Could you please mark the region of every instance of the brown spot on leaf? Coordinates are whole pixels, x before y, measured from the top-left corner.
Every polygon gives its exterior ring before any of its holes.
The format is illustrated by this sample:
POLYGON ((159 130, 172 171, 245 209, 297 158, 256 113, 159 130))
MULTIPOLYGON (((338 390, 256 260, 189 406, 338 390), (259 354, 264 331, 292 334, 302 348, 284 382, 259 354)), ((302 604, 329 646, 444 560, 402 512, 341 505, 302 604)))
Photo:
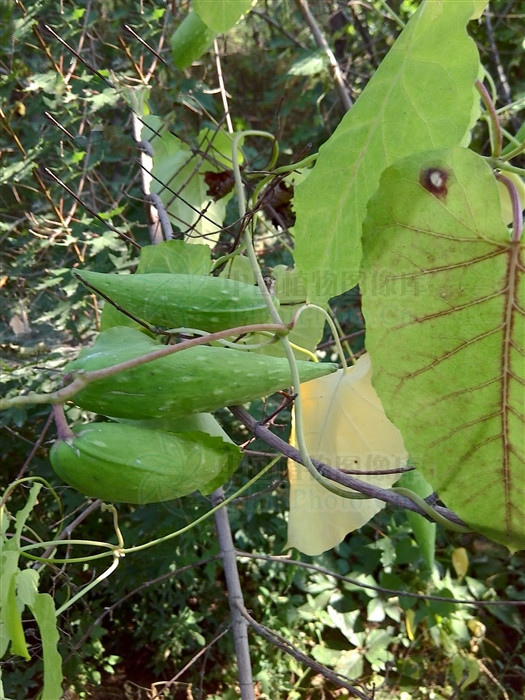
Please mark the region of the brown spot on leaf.
POLYGON ((449 172, 440 167, 431 167, 421 171, 419 180, 421 185, 428 191, 439 199, 445 198, 448 193, 447 185, 449 176, 449 172))

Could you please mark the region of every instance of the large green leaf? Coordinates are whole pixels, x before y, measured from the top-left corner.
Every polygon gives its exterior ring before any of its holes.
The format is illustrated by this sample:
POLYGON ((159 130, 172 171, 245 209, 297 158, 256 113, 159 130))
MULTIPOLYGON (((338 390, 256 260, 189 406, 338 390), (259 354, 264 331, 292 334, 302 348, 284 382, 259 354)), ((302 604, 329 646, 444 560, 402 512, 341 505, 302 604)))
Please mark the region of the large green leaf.
POLYGON ((307 283, 309 300, 323 304, 330 298, 352 287, 358 282, 361 254, 361 229, 367 202, 376 189, 382 170, 398 159, 420 151, 464 144, 477 115, 478 100, 474 90, 474 83, 479 71, 479 57, 474 43, 467 35, 465 27, 474 10, 473 0, 426 0, 412 17, 362 94, 331 137, 321 148, 317 162, 308 178, 296 188, 295 207, 297 215, 295 256, 297 267, 307 283))
POLYGON ((370 202, 364 232, 363 309, 367 325, 367 346, 374 368, 374 384, 390 418, 402 432, 407 448, 423 475, 449 507, 458 513, 470 526, 513 550, 525 547, 525 487, 523 411, 524 270, 523 243, 513 241, 501 218, 498 188, 490 168, 481 157, 465 149, 459 148, 413 155, 385 170, 379 189, 370 202))

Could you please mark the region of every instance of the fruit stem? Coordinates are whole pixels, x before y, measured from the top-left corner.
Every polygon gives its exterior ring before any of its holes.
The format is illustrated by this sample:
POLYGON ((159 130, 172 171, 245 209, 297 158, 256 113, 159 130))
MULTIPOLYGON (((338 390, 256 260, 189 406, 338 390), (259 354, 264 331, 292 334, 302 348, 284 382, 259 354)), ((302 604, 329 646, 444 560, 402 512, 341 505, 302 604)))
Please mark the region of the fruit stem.
POLYGON ((513 219, 513 230, 512 239, 515 243, 520 240, 523 232, 523 215, 521 202, 516 188, 512 180, 506 177, 501 172, 496 172, 495 175, 496 179, 500 181, 506 188, 509 194, 512 203, 513 219))
POLYGON ((69 426, 66 418, 62 404, 55 404, 52 408, 53 416, 57 430, 58 440, 65 440, 72 439, 74 435, 69 426))

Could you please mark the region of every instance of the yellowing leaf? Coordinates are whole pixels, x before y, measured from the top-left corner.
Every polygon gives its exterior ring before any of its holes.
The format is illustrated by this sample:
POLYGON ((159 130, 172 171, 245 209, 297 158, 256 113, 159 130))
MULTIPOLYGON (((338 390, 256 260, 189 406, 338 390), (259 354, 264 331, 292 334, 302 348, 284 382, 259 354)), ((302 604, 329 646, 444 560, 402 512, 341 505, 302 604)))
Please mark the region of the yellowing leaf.
MULTIPOLYGON (((365 354, 357 362, 355 366, 309 382, 301 387, 305 440, 310 456, 337 468, 365 471, 374 471, 398 468, 405 465, 407 456, 400 432, 388 419, 371 382, 372 369, 369 356, 365 354)), ((287 547, 294 547, 308 555, 317 555, 339 544, 348 533, 364 525, 385 505, 377 499, 347 499, 330 492, 313 479, 305 467, 289 460, 290 504, 287 547)), ((399 474, 364 475, 363 480, 388 489, 398 478, 399 474)), ((290 442, 295 443, 294 433, 290 442)))
POLYGON ((457 575, 460 580, 464 578, 468 570, 469 564, 469 559, 468 554, 465 548, 460 547, 455 549, 452 553, 452 564, 457 575))

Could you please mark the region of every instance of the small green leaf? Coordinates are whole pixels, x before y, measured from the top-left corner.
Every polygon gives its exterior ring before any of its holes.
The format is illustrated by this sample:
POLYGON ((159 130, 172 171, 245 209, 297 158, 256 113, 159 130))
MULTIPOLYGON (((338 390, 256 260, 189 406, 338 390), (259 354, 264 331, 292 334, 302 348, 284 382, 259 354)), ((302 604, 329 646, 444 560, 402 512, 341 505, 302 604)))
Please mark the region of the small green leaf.
POLYGON ((253 4, 252 0, 193 0, 193 8, 203 22, 212 30, 217 33, 226 33, 237 23, 244 13, 248 11, 253 4))
POLYGON ((217 33, 209 28, 195 11, 191 11, 179 26, 172 36, 171 41, 172 56, 176 67, 182 70, 190 66, 192 63, 203 55, 211 45, 217 33))
POLYGON ((42 642, 44 674, 44 684, 41 698, 62 698, 62 683, 63 679, 62 668, 62 660, 57 648, 59 640, 55 607, 53 599, 49 594, 39 593, 34 598, 33 603, 29 606, 38 625, 42 642))
POLYGON ((21 619, 21 613, 23 609, 23 604, 19 607, 17 603, 16 590, 16 578, 14 575, 11 579, 7 595, 5 616, 4 621, 6 625, 8 635, 11 641, 11 649, 12 653, 17 654, 23 657, 28 661, 31 658, 28 651, 21 619))
POLYGON ((319 50, 320 51, 313 52, 294 62, 287 72, 288 75, 297 76, 308 76, 317 74, 323 72, 329 64, 326 52, 319 50))
POLYGON ((38 591, 39 575, 37 571, 33 569, 25 569, 17 572, 16 579, 17 597, 22 604, 28 606, 32 604, 38 591))
POLYGON ((156 245, 142 246, 137 273, 165 273, 203 275, 209 274, 211 266, 211 255, 209 246, 201 244, 189 244, 180 240, 171 240, 156 245))

